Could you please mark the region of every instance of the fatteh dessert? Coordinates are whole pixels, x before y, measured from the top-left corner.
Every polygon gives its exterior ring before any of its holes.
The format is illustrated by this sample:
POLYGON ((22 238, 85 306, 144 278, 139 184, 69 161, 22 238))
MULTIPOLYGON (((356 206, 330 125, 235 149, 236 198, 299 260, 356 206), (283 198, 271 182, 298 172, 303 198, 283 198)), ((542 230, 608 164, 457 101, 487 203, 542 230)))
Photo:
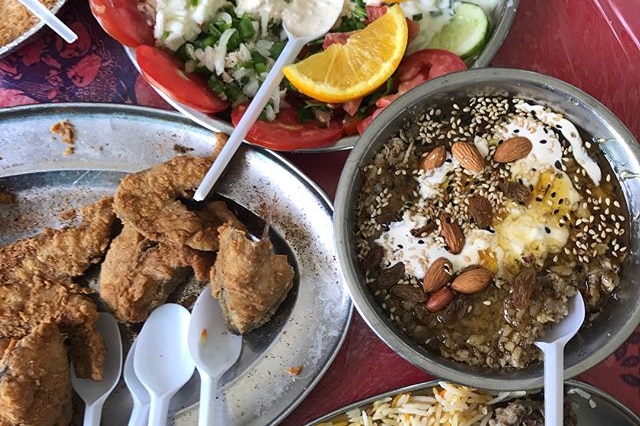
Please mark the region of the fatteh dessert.
POLYGON ((357 203, 357 251, 370 289, 391 320, 418 343, 443 356, 469 364, 494 368, 523 368, 542 357, 532 344, 548 325, 567 315, 567 300, 580 290, 585 298, 589 319, 598 313, 620 281, 620 271, 627 253, 628 215, 621 190, 592 140, 561 114, 527 100, 498 97, 477 97, 454 101, 446 108, 431 109, 415 122, 409 123, 387 142, 362 170, 363 187, 357 203))

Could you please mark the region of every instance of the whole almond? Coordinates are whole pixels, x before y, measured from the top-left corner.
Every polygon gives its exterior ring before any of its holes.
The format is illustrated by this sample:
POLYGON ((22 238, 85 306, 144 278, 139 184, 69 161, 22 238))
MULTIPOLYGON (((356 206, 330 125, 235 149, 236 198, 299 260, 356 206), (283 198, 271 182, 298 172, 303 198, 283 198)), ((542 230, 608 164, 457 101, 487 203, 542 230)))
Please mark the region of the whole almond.
POLYGON ((433 149, 430 153, 426 155, 420 167, 426 172, 434 170, 440 167, 444 162, 446 158, 446 149, 444 146, 440 146, 433 149))
POLYGON ((451 278, 453 273, 453 265, 447 258, 441 257, 433 262, 425 274, 423 281, 423 288, 425 292, 433 292, 445 286, 451 278))
POLYGON ((446 245, 449 252, 453 254, 459 254, 462 250, 465 243, 465 239, 463 231, 459 224, 450 217, 452 216, 447 213, 442 213, 440 216, 440 231, 441 235, 444 239, 446 245))
POLYGON ((469 198, 468 211, 471 216, 476 224, 480 228, 485 228, 489 227, 492 223, 493 219, 493 210, 492 206, 490 202, 486 197, 479 195, 474 195, 469 198))
POLYGON ((474 145, 470 143, 458 141, 452 145, 452 154, 457 161, 466 169, 475 172, 481 172, 484 168, 484 160, 482 156, 474 145))
POLYGON ((506 140, 497 147, 493 156, 493 160, 498 163, 509 163, 526 157, 532 149, 532 143, 527 137, 515 136, 517 137, 512 137, 506 140))
POLYGON ((454 295, 452 291, 447 287, 441 287, 438 291, 434 292, 426 302, 425 307, 431 312, 438 312, 446 308, 449 303, 454 299, 454 295))
POLYGON ((468 269, 458 275, 453 281, 451 285, 452 289, 460 293, 467 294, 474 294, 484 290, 489 284, 492 278, 490 271, 480 266, 478 266, 471 269, 468 269))

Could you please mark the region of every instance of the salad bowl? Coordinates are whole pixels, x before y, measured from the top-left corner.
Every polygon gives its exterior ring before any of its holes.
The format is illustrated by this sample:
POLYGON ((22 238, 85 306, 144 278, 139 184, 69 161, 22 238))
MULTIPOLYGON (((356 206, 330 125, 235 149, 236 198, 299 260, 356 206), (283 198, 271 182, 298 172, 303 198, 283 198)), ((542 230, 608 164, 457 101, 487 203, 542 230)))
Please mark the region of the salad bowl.
MULTIPOLYGON (((217 85, 211 77, 206 83, 196 76, 198 88, 193 90, 182 85, 150 78, 145 70, 158 63, 155 58, 150 61, 147 52, 142 52, 145 56, 141 57, 137 47, 141 45, 154 45, 154 40, 147 22, 156 18, 146 18, 121 0, 110 2, 103 0, 91 0, 90 4, 94 15, 105 30, 124 45, 128 55, 134 64, 152 86, 170 105, 195 122, 213 131, 221 131, 229 134, 241 116, 243 105, 230 99, 233 109, 226 103, 221 106, 199 101, 202 87, 217 85), (134 24, 124 31, 114 23, 125 19, 134 24)), ((328 124, 322 124, 317 112, 309 113, 317 102, 307 99, 302 102, 295 102, 271 122, 261 120, 262 126, 256 124, 246 139, 250 143, 281 151, 313 152, 334 151, 351 149, 358 139, 360 129, 356 130, 356 125, 371 116, 375 109, 375 99, 371 101, 367 111, 361 104, 357 115, 355 111, 345 112, 340 105, 323 105, 320 109, 332 111, 333 117, 328 124)), ((484 7, 489 30, 479 39, 478 46, 463 57, 467 68, 487 67, 507 35, 516 11, 519 0, 493 0, 489 2, 476 2, 484 7)), ((162 58, 162 67, 168 67, 166 74, 174 75, 174 81, 181 81, 185 74, 182 70, 184 64, 179 64, 177 71, 171 63, 172 59, 162 58)), ((183 55, 184 45, 176 50, 176 56, 183 55)), ((415 13, 411 19, 422 19, 422 13, 415 13)), ((170 40, 174 34, 167 36, 170 30, 164 29, 164 36, 170 40)), ((155 26, 156 38, 163 36, 155 26)), ((364 11, 365 2, 358 2, 364 11)), ((452 72, 462 68, 453 68, 448 72, 452 72)), ((439 14, 450 14, 450 10, 439 14)))

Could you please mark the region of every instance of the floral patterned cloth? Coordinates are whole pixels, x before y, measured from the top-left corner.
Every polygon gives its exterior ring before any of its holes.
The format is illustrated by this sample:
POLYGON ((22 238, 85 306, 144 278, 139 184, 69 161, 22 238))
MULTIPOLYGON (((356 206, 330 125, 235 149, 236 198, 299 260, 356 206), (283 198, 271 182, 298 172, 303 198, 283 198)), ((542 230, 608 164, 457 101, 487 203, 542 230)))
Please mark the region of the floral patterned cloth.
MULTIPOLYGON (((638 100, 637 90, 623 90, 622 84, 639 87, 640 52, 635 50, 631 39, 610 32, 606 22, 599 17, 597 8, 590 2, 586 5, 580 0, 559 0, 549 3, 532 0, 521 0, 519 10, 511 32, 493 65, 530 69, 554 75, 583 88, 606 103, 636 134, 640 134, 640 124, 636 119, 638 100), (582 67, 573 64, 597 51, 615 51, 616 43, 623 43, 624 67, 617 67, 612 57, 605 68, 622 75, 609 78, 607 87, 594 69, 602 60, 590 67, 582 67), (546 37, 544 41, 530 39, 536 28, 550 28, 549 16, 562 34, 547 31, 538 37, 546 37), (582 29, 587 28, 600 36, 584 43, 582 29), (584 23, 580 26, 567 26, 568 18, 584 23)), ((41 103, 70 102, 99 102, 134 104, 171 109, 139 75, 121 45, 106 35, 93 18, 85 0, 70 0, 59 15, 80 37, 76 43, 68 45, 48 29, 44 29, 18 50, 0 59, 0 107, 41 103)), ((427 374, 413 367, 394 353, 372 333, 362 319, 355 314, 344 345, 324 377, 296 410, 284 421, 283 425, 299 425, 348 403, 378 393, 432 378, 427 374)), ((607 359, 578 378, 604 390, 619 399, 636 413, 640 415, 640 327, 634 334, 607 359)), ((330 194, 334 193, 340 169, 346 158, 342 153, 324 154, 323 161, 317 161, 312 154, 290 154, 287 156, 330 194), (330 169, 318 167, 327 159, 336 163, 330 169)))

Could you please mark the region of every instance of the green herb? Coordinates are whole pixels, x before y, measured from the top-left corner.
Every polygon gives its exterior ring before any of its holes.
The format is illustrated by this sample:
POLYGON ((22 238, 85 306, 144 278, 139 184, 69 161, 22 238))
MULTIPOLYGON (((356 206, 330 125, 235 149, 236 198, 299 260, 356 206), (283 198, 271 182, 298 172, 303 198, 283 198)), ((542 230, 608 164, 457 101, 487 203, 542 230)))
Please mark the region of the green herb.
POLYGON ((188 46, 194 47, 189 43, 184 43, 183 45, 179 47, 176 51, 176 55, 181 61, 185 62, 191 59, 192 59, 189 54, 188 51, 188 46))
POLYGON ((229 52, 237 50, 240 45, 242 41, 238 31, 234 31, 234 32, 230 37, 227 46, 227 52, 229 52))
POLYGON ((198 6, 199 0, 190 0, 190 3, 192 7, 194 7, 198 6))
POLYGON ((216 35, 203 33, 199 38, 195 40, 193 44, 195 48, 199 48, 204 50, 207 47, 214 47, 219 38, 216 35))
POLYGON ((275 59, 278 58, 285 46, 285 42, 283 41, 275 41, 270 49, 271 57, 275 59))
POLYGON ((348 32, 361 29, 366 26, 365 21, 367 17, 366 5, 364 0, 355 0, 354 8, 349 16, 341 21, 335 30, 337 32, 348 32))
POLYGON ((255 33, 256 33, 253 25, 253 21, 248 14, 244 14, 240 20, 239 19, 236 27, 235 27, 238 31, 240 38, 244 41, 249 40, 254 37, 255 33))
POLYGON ((165 40, 169 37, 170 33, 170 32, 166 30, 164 31, 163 32, 161 36, 161 40, 165 40))

